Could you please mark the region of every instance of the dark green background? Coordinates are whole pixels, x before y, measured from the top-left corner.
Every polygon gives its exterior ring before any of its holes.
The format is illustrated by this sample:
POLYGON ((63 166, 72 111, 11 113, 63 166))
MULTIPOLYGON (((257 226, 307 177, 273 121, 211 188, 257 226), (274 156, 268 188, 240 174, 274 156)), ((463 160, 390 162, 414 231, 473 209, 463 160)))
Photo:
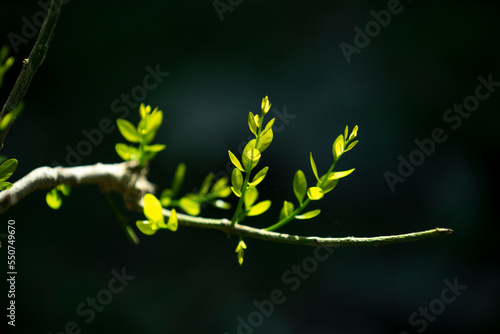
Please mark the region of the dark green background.
MULTIPOLYGON (((17 332, 59 333, 68 321, 76 321, 84 333, 237 333, 237 317, 245 318, 256 309, 252 302, 267 299, 274 288, 283 290, 287 300, 253 333, 416 333, 419 328, 409 324, 408 317, 441 296, 445 280, 456 280, 468 288, 427 326, 425 333, 487 333, 498 327, 500 272, 497 259, 498 189, 498 90, 454 131, 442 118, 445 111, 474 93, 480 75, 500 82, 498 2, 479 1, 467 3, 403 1, 401 14, 393 15, 391 21, 348 65, 338 45, 342 42, 353 44, 355 25, 361 28, 374 19, 369 11, 387 9, 387 1, 243 1, 220 20, 211 1, 71 1, 65 5, 46 60, 35 77, 26 98, 26 108, 9 133, 2 154, 20 160, 14 182, 36 167, 66 160, 66 145, 74 148, 85 138, 81 131, 97 128, 102 118, 117 119, 110 103, 142 83, 148 65, 171 74, 143 101, 164 110, 164 122, 156 141, 169 146, 152 164, 150 178, 162 189, 170 185, 172 174, 179 161, 188 164, 188 178, 183 189, 187 192, 200 184, 206 173, 226 171, 228 148, 234 152, 249 135, 246 119, 248 111, 259 112, 261 98, 268 95, 274 109, 296 116, 278 133, 261 161, 271 169, 261 189, 261 198, 275 202, 268 215, 245 221, 260 228, 275 222, 282 200, 294 200, 291 184, 294 172, 300 167, 312 181, 308 155, 312 151, 321 172, 331 164, 331 143, 346 125, 359 125, 359 145, 340 160, 339 170, 356 168, 356 172, 340 182, 338 188, 312 207, 324 210, 316 220, 290 222, 283 232, 328 236, 371 236, 411 232, 440 226, 455 229, 453 236, 376 248, 340 248, 293 292, 281 275, 313 254, 313 248, 277 244, 248 239, 244 266, 238 267, 234 251, 238 240, 215 231, 180 227, 178 232, 162 231, 151 237, 142 235, 138 248, 129 244, 105 199, 95 186, 76 188, 57 213, 45 205, 45 191, 38 191, 1 216, 4 234, 8 218, 17 221, 17 332), (383 175, 387 171, 397 173, 399 154, 406 158, 417 148, 413 140, 428 138, 434 129, 442 127, 448 138, 392 193, 383 175), (77 306, 106 287, 114 269, 122 270, 136 277, 89 325, 75 312, 77 306)), ((3 1, 0 7, 0 42, 7 45, 9 32, 21 35, 24 15, 29 21, 42 8, 34 1, 3 1)), ((115 129, 80 164, 119 162, 113 146, 122 139, 115 129)), ((17 65, 9 74, 0 93, 3 102, 34 42, 33 38, 16 53, 17 65)), ((206 209, 205 216, 230 217, 231 213, 206 209)), ((134 108, 127 119, 137 123, 138 115, 134 108)), ((1 267, 6 271, 6 254, 2 250, 1 267)), ((128 213, 131 223, 142 216, 128 213)))

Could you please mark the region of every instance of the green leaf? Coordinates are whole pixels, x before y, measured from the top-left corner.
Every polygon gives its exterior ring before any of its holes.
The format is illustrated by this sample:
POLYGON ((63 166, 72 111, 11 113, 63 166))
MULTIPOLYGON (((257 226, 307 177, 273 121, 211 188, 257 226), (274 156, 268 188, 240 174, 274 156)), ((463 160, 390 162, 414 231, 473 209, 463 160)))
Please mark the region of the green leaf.
POLYGON ((231 188, 237 197, 241 197, 241 194, 243 182, 243 176, 240 170, 236 168, 233 170, 231 178, 232 186, 231 188))
POLYGON ((122 143, 118 143, 115 145, 115 149, 117 153, 122 159, 126 161, 133 160, 137 159, 139 156, 137 148, 122 143))
POLYGON ((171 190, 172 188, 173 193, 172 197, 174 197, 179 191, 183 183, 186 171, 186 166, 184 163, 180 163, 177 167, 173 178, 172 185, 171 190))
POLYGON ((266 135, 268 131, 270 131, 271 130, 273 125, 274 125, 275 119, 276 118, 274 118, 270 120, 267 124, 265 128, 262 132, 261 135, 266 135))
POLYGON ((280 221, 286 218, 291 215, 294 211, 295 210, 294 205, 293 203, 286 201, 284 201, 282 209, 281 208, 279 219, 280 221))
POLYGON ((0 184, 0 191, 10 189, 13 185, 12 183, 8 182, 3 182, 1 183, 0 184))
MULTIPOLYGON (((163 117, 163 115, 162 111, 156 111, 151 114, 151 115, 147 117, 147 123, 145 127, 142 131, 144 134, 145 141, 146 143, 150 143, 154 138, 155 137, 158 130, 161 125, 163 117)), ((140 124, 145 121, 141 120, 140 124)), ((156 107, 155 110, 157 110, 156 107)))
POLYGON ((265 212, 269 209, 271 205, 271 201, 269 200, 264 201, 260 202, 253 206, 251 208, 247 214, 247 216, 254 216, 259 215, 265 212))
POLYGON ((214 184, 210 192, 214 195, 218 196, 219 197, 226 197, 230 195, 231 193, 230 187, 226 184, 228 184, 228 178, 226 177, 220 177, 214 184))
POLYGON ((24 107, 24 102, 21 102, 18 106, 4 116, 0 123, 0 130, 3 130, 9 126, 19 115, 23 109, 24 107))
POLYGON ((59 194, 56 188, 52 188, 47 194, 46 197, 46 201, 49 207, 55 210, 59 209, 61 207, 62 203, 62 199, 59 194))
MULTIPOLYGON (((324 194, 328 193, 336 187, 338 183, 338 179, 332 179, 334 180, 326 179, 323 184, 321 188, 322 189, 324 194)), ((326 175, 324 175, 322 179, 327 177, 326 176, 326 175)), ((319 183, 319 181, 317 184, 318 187, 319 183)))
POLYGON ((256 186, 263 181, 267 174, 269 168, 266 166, 255 175, 253 179, 249 184, 250 187, 254 187, 256 186))
POLYGON ((247 210, 251 210, 250 209, 257 199, 259 194, 256 188, 250 188, 246 190, 244 200, 245 207, 247 210))
POLYGON ((349 145, 345 151, 343 152, 346 152, 353 148, 358 142, 358 140, 355 141, 349 144, 349 145))
POLYGON ((355 169, 354 168, 346 171, 336 172, 334 172, 329 174, 328 179, 331 180, 339 179, 344 177, 347 176, 352 173, 355 169))
POLYGON ((17 167, 18 163, 17 159, 11 158, 4 162, 0 167, 0 182, 6 181, 13 174, 17 167))
POLYGON ((273 139, 273 133, 272 129, 268 129, 270 130, 264 132, 261 134, 257 148, 260 152, 264 152, 269 146, 271 143, 273 139))
POLYGON ((147 220, 142 220, 144 221, 136 221, 136 225, 140 231, 144 234, 148 235, 152 235, 156 233, 157 229, 157 225, 147 220))
POLYGON ((176 210, 172 208, 170 216, 168 220, 167 227, 169 229, 173 232, 177 231, 178 227, 178 220, 176 212, 176 210))
POLYGON ((293 184, 293 188, 295 195, 301 205, 302 203, 307 191, 307 182, 304 174, 302 170, 298 170, 295 175, 294 177, 293 184))
POLYGON ((209 202, 213 205, 213 206, 217 208, 222 209, 228 210, 231 209, 231 204, 228 203, 222 200, 218 199, 214 201, 209 202))
POLYGON ((172 201, 173 193, 172 189, 166 189, 164 190, 163 190, 160 197, 160 201, 163 207, 168 207, 172 201))
POLYGON ((61 184, 56 187, 63 195, 68 196, 70 195, 71 191, 71 187, 69 185, 63 184, 61 184))
POLYGON ((154 145, 146 145, 144 146, 144 150, 148 152, 152 152, 157 153, 165 149, 166 147, 166 145, 160 144, 156 144, 154 145))
POLYGON ((118 118, 116 122, 117 122, 118 128, 123 137, 129 141, 129 142, 136 143, 140 143, 142 139, 142 137, 138 132, 134 125, 128 121, 124 119, 118 118))
POLYGON ((184 197, 180 199, 179 206, 188 214, 192 216, 198 216, 200 212, 200 208, 199 203, 196 202, 189 198, 185 197, 184 197))
POLYGON ((321 210, 317 209, 319 210, 315 210, 307 212, 301 215, 298 215, 294 218, 299 219, 303 219, 301 220, 309 219, 313 218, 320 214, 321 210))
POLYGON ((143 201, 144 202, 143 207, 144 214, 148 220, 149 220, 156 223, 163 223, 164 221, 164 217, 162 211, 162 207, 160 201, 153 195, 149 193, 144 196, 143 201))
POLYGON ((249 112, 248 119, 248 123, 250 131, 256 136, 257 136, 257 125, 256 123, 254 114, 251 112, 249 112))
POLYGON ((203 195, 207 194, 210 189, 210 187, 214 177, 214 175, 213 173, 209 173, 204 179, 200 187, 200 189, 198 193, 201 195, 203 195))
POLYGON ((336 139, 332 147, 333 157, 334 155, 334 159, 336 162, 339 158, 344 152, 344 148, 345 142, 344 137, 341 133, 336 139))
POLYGON ((313 172, 315 176, 318 181, 320 180, 318 174, 317 168, 312 155, 312 152, 310 152, 310 161, 313 172))
POLYGON ((248 174, 256 165, 257 165, 259 161, 261 156, 261 152, 257 149, 256 150, 255 145, 256 139, 251 139, 253 140, 249 141, 243 150, 242 157, 242 164, 248 174))
POLYGON ((237 157, 229 150, 228 149, 228 153, 231 161, 236 168, 243 172, 245 172, 245 170, 242 166, 237 157))
POLYGON ((308 197, 312 200, 318 200, 323 198, 324 197, 324 193, 322 189, 318 187, 310 187, 307 191, 307 193, 308 197))

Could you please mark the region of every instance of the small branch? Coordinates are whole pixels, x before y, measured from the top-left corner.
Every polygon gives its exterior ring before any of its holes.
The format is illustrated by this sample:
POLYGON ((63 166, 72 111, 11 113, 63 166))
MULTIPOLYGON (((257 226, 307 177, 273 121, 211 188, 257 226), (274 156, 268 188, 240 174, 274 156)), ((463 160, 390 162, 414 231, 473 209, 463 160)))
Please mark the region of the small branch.
POLYGON ((41 167, 34 170, 18 181, 13 184, 12 188, 0 192, 0 213, 4 212, 10 207, 16 204, 23 198, 38 189, 49 189, 61 184, 66 184, 72 186, 77 186, 87 184, 97 184, 104 193, 117 192, 122 194, 127 205, 132 209, 137 209, 137 202, 142 196, 148 192, 154 192, 155 188, 143 175, 138 175, 137 162, 125 162, 114 164, 103 164, 99 163, 94 165, 67 168, 61 167, 49 168, 51 167, 41 167))
MULTIPOLYGON (((147 193, 154 193, 155 187, 146 178, 144 174, 139 174, 141 170, 135 161, 115 164, 98 164, 87 166, 62 168, 39 167, 15 183, 11 189, 0 192, 0 213, 4 212, 11 206, 15 205, 23 198, 38 189, 48 189, 63 183, 72 186, 88 184, 97 184, 103 192, 117 192, 122 194, 129 209, 142 212, 142 198, 147 193)), ((220 230, 227 234, 249 237, 268 241, 309 246, 375 246, 412 241, 451 234, 453 230, 446 228, 437 228, 430 230, 405 234, 373 237, 342 237, 338 238, 310 236, 301 236, 269 231, 238 224, 231 226, 231 221, 227 219, 214 219, 177 214, 179 225, 220 230)), ((163 213, 166 217, 170 217, 170 210, 163 209, 163 213)))
MULTIPOLYGON (((269 241, 307 246, 380 246, 395 243, 399 243, 413 241, 446 235, 453 233, 453 229, 443 228, 437 228, 429 230, 405 234, 373 237, 330 237, 302 236, 268 231, 238 224, 231 228, 231 221, 227 219, 210 219, 198 217, 194 217, 182 214, 176 214, 180 225, 221 230, 225 233, 269 241)), ((170 211, 164 208, 163 212, 166 217, 170 216, 170 211)))
MULTIPOLYGON (((28 58, 24 60, 23 67, 11 92, 7 100, 0 113, 0 121, 8 113, 15 109, 22 101, 37 70, 43 62, 51 40, 54 34, 55 27, 60 14, 62 4, 62 0, 52 0, 45 19, 40 30, 38 37, 28 58)), ((12 124, 12 122, 0 135, 0 149, 3 148, 5 138, 12 124)))

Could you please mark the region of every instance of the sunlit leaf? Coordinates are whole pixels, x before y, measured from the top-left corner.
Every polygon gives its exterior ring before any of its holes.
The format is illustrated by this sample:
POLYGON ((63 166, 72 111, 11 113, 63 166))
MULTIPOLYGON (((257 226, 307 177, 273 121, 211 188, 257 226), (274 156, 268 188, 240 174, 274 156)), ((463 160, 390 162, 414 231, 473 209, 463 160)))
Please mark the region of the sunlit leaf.
POLYGON ((71 188, 70 186, 65 184, 61 184, 56 187, 63 195, 68 196, 69 196, 71 192, 71 188))
POLYGON ((164 222, 164 217, 162 211, 162 207, 160 201, 153 195, 149 193, 145 195, 143 200, 144 204, 144 215, 150 220, 154 222, 164 222))
POLYGON ((315 176, 318 181, 320 180, 318 174, 317 168, 312 155, 312 151, 310 154, 310 162, 312 170, 315 176))
POLYGON ((242 167, 242 166, 237 157, 229 150, 228 153, 231 161, 236 168, 243 172, 246 170, 242 167))
POLYGON ((346 152, 353 148, 358 142, 358 140, 355 141, 349 144, 349 145, 345 151, 343 152, 346 152))
POLYGON ((4 162, 0 166, 0 182, 6 181, 13 174, 17 167, 18 163, 17 159, 11 158, 4 162))
POLYGON ((179 206, 188 214, 192 216, 197 216, 200 212, 200 208, 199 203, 196 202, 186 197, 182 197, 179 202, 179 206))
POLYGON ((271 143, 273 139, 273 131, 274 130, 270 129, 269 130, 262 133, 260 139, 256 148, 261 152, 263 152, 268 148, 271 143))
POLYGON ((273 125, 274 125, 275 119, 276 118, 274 118, 270 120, 267 124, 264 130, 263 130, 261 135, 265 135, 267 132, 271 130, 273 125))
POLYGON ((324 197, 324 193, 322 189, 318 187, 311 187, 307 190, 307 194, 310 200, 318 200, 323 198, 324 197))
POLYGON ((293 203, 286 201, 284 201, 282 209, 281 208, 279 219, 280 221, 286 218, 291 215, 294 211, 295 210, 294 205, 293 203))
POLYGON ((232 189, 236 196, 241 197, 241 194, 243 182, 243 176, 240 170, 236 168, 234 168, 231 177, 232 186, 231 189, 232 189))
POLYGON ((214 177, 214 175, 213 173, 209 173, 205 178, 202 183, 200 187, 199 193, 200 195, 204 195, 207 194, 210 189, 210 187, 214 177))
MULTIPOLYGON (((329 180, 331 179, 326 178, 326 175, 325 175, 321 178, 324 179, 325 179, 321 188, 322 189, 324 194, 328 193, 329 192, 334 189, 337 185, 339 180, 337 179, 329 180)), ((319 181, 317 184, 318 187, 319 183, 319 181)))
POLYGON ((255 117, 253 113, 251 112, 249 112, 248 119, 248 123, 250 131, 256 136, 257 136, 257 125, 255 121, 255 117))
POLYGON ((341 133, 336 139, 332 147, 333 157, 334 155, 334 160, 337 161, 339 157, 343 154, 344 150, 345 140, 344 142, 344 137, 341 133))
POLYGON ((18 106, 4 116, 0 123, 0 130, 3 130, 7 128, 19 115, 23 109, 24 107, 24 102, 21 102, 18 106))
POLYGON ((267 166, 265 167, 257 173, 249 184, 249 186, 254 187, 256 186, 263 181, 267 174, 269 168, 267 166))
POLYGON ((271 201, 270 200, 266 200, 258 203, 256 205, 252 206, 250 210, 247 214, 247 216, 254 216, 259 215, 265 212, 269 209, 271 205, 271 201))
POLYGON ((249 172, 257 165, 261 157, 261 153, 258 149, 254 148, 256 140, 254 139, 247 143, 247 144, 244 149, 242 155, 242 163, 246 171, 249 172))
POLYGON ((136 143, 140 143, 142 139, 142 137, 137 131, 137 130, 133 124, 128 121, 124 119, 118 118, 116 122, 117 122, 118 128, 123 137, 129 141, 129 142, 136 143))
POLYGON ((62 204, 62 199, 57 190, 58 189, 53 188, 47 193, 46 197, 46 201, 49 207, 55 210, 56 210, 60 208, 62 204))
POLYGON ((302 203, 307 191, 307 182, 304 174, 302 170, 298 170, 295 175, 294 177, 293 184, 293 188, 295 195, 301 205, 302 203))
POLYGON ((344 177, 347 176, 352 173, 355 169, 354 168, 346 171, 334 172, 329 174, 328 179, 331 180, 339 179, 344 177))
POLYGON ((321 210, 317 209, 319 210, 315 210, 304 213, 305 214, 295 216, 296 219, 303 219, 301 220, 309 219, 313 218, 320 214, 321 210))
POLYGON ((147 220, 142 220, 144 221, 136 221, 136 225, 140 231, 144 234, 148 235, 152 235, 156 233, 157 229, 157 225, 147 220))
POLYGON ((148 152, 154 152, 156 153, 161 151, 165 149, 166 147, 166 145, 160 144, 157 144, 153 145, 146 145, 144 146, 144 150, 148 152))
POLYGON ((257 199, 259 194, 256 188, 250 188, 246 190, 244 200, 245 207, 248 211, 250 209, 257 199))
POLYGON ((1 183, 0 184, 0 191, 10 189, 13 185, 12 183, 8 182, 3 182, 1 183))
POLYGON ((224 209, 227 210, 231 209, 231 204, 219 199, 218 199, 214 201, 211 201, 211 204, 215 207, 220 209, 224 209))
POLYGON ((118 143, 115 145, 115 149, 117 153, 122 159, 126 161, 138 159, 139 155, 138 154, 138 150, 134 147, 122 143, 118 143))
POLYGON ((169 229, 173 232, 177 231, 178 227, 178 221, 177 214, 175 209, 172 209, 171 212, 170 216, 168 220, 167 227, 169 229))
POLYGON ((172 186, 171 188, 173 192, 173 196, 175 196, 179 191, 181 186, 182 186, 185 176, 186 170, 186 166, 184 163, 180 163, 177 167, 173 177, 172 186))

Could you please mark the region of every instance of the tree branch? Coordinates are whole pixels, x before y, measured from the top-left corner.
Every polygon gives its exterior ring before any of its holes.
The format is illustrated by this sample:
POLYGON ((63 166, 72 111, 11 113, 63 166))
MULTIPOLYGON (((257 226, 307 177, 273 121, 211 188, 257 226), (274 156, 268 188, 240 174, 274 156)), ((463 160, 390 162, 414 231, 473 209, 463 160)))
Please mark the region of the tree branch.
MULTIPOLYGON (((114 164, 98 164, 87 166, 62 168, 39 167, 15 183, 11 189, 0 192, 0 213, 4 212, 11 206, 15 205, 23 198, 37 189, 45 189, 54 187, 61 184, 76 186, 87 184, 97 184, 103 192, 117 192, 122 194, 129 210, 142 211, 142 198, 147 192, 154 193, 155 187, 146 179, 145 170, 138 169, 136 161, 114 164)), ((176 214, 180 225, 220 230, 228 234, 254 238, 268 241, 310 246, 375 246, 412 241, 451 234, 453 230, 446 228, 437 228, 430 230, 406 234, 372 237, 345 237, 337 238, 310 236, 302 236, 268 231, 239 224, 232 227, 229 219, 214 219, 176 214)), ((163 209, 163 213, 166 217, 170 217, 170 210, 163 209)))
MULTIPOLYGON (((52 0, 45 19, 40 30, 38 37, 28 58, 23 61, 23 67, 11 92, 7 100, 0 113, 0 120, 4 118, 7 114, 16 108, 22 101, 37 70, 43 62, 51 40, 54 34, 55 27, 60 14, 62 4, 62 0, 52 0)), ((0 134, 0 148, 2 150, 5 138, 13 122, 0 134)))

